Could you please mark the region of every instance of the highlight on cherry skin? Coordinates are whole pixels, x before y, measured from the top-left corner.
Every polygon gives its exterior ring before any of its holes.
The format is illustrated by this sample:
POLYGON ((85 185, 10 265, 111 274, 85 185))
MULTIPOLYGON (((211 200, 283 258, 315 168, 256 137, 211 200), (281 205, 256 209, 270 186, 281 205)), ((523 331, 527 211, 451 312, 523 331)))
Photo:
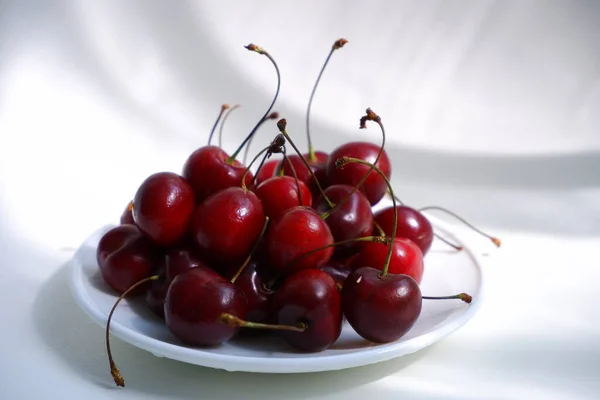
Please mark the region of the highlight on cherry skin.
MULTIPOLYGON (((335 148, 314 150, 311 134, 310 112, 317 87, 333 54, 348 43, 344 38, 334 42, 318 75, 308 102, 305 131, 309 149, 301 150, 297 134, 303 127, 290 125, 273 110, 278 98, 281 76, 274 56, 262 47, 252 44, 243 47, 267 58, 277 73, 277 89, 271 104, 231 155, 219 145, 223 127, 232 108, 223 104, 212 126, 204 127, 206 133, 197 139, 203 145, 191 149, 187 158, 172 168, 183 173, 161 171, 152 173, 133 190, 134 195, 117 218, 118 224, 103 235, 97 247, 96 257, 101 276, 115 296, 115 303, 108 316, 105 337, 110 372, 118 387, 126 384, 110 349, 110 327, 113 316, 124 299, 143 302, 157 322, 182 346, 196 348, 217 347, 240 336, 261 336, 264 341, 278 335, 293 352, 322 352, 334 345, 343 329, 352 329, 368 343, 388 343, 400 340, 411 330, 430 300, 471 304, 472 298, 466 293, 429 296, 421 286, 432 244, 436 239, 434 228, 422 211, 450 211, 435 207, 419 209, 399 202, 391 185, 392 165, 385 149, 385 128, 381 117, 369 108, 357 121, 357 129, 366 130, 371 123, 378 126, 381 135, 365 134, 364 140, 340 143, 335 148), (268 130, 273 138, 260 150, 250 151, 250 145, 259 129, 268 130), (394 204, 374 214, 373 208, 387 193, 394 204), (243 152, 252 156, 252 162, 240 161, 243 152), (212 140, 218 130, 219 140, 212 140)), ((464 223, 469 223, 457 214, 451 214, 464 223)), ((496 244, 500 243, 496 237, 488 236, 496 244)))

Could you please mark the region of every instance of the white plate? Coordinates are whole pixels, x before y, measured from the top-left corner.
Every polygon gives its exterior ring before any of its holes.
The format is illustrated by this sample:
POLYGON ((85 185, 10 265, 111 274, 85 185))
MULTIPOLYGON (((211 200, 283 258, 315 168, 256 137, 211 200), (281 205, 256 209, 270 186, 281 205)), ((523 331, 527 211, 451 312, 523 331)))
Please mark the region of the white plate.
MULTIPOLYGON (((298 373, 345 369, 380 362, 415 352, 436 342, 458 329, 474 316, 481 302, 483 283, 483 272, 481 260, 468 244, 453 234, 452 239, 462 244, 465 249, 458 253, 436 240, 425 260, 425 272, 421 287, 424 295, 444 295, 466 292, 473 296, 473 302, 469 305, 457 300, 445 301, 424 301, 422 312, 416 324, 404 337, 395 342, 387 344, 373 344, 364 340, 346 323, 339 339, 331 348, 323 352, 306 354, 295 351, 274 337, 264 337, 235 339, 218 347, 207 349, 191 348, 182 344, 168 331, 163 322, 152 314, 145 306, 143 297, 121 302, 113 316, 111 324, 111 334, 135 346, 159 356, 197 365, 232 371, 241 371, 267 373, 298 373)), ((70 285, 76 302, 90 318, 105 328, 108 314, 117 297, 104 282, 99 272, 96 260, 96 247, 101 236, 113 226, 105 226, 94 233, 82 244, 72 259, 70 285)), ((449 235, 447 227, 436 219, 430 218, 437 228, 449 235)))

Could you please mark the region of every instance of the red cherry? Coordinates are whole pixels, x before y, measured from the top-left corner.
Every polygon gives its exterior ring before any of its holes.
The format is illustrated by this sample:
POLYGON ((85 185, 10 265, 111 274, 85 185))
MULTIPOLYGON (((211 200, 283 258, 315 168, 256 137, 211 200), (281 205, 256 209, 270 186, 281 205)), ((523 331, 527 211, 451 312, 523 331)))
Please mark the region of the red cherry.
POLYGON ((237 328, 233 328, 221 322, 220 317, 222 313, 229 313, 244 319, 246 312, 246 301, 243 291, 210 269, 202 267, 189 269, 175 277, 168 290, 165 301, 164 310, 166 327, 184 343, 194 346, 212 346, 220 344, 232 338, 237 333, 237 328))
POLYGON ((343 286, 342 297, 342 305, 344 314, 349 323, 360 336, 372 342, 387 343, 394 341, 406 334, 416 322, 421 312, 422 304, 421 292, 418 283, 408 275, 387 274, 385 277, 381 277, 381 270, 368 267, 361 267, 348 276, 343 286))
MULTIPOLYGON (((96 256, 100 271, 104 280, 112 289, 121 294, 134 284, 139 281, 150 276, 157 265, 156 253, 152 244, 135 225, 125 224, 113 228, 104 234, 100 240, 97 247, 96 256)), ((133 293, 142 293, 142 288, 133 293)))
POLYGON ((291 274, 304 269, 312 268, 317 269, 325 265, 330 260, 334 248, 330 247, 301 258, 303 254, 320 247, 333 244, 333 237, 327 225, 313 209, 299 206, 290 210, 277 220, 273 221, 268 230, 266 238, 266 249, 269 265, 275 273, 291 274), (290 264, 297 259, 298 261, 290 264))
MULTIPOLYGON (((395 274, 405 274, 410 276, 420 284, 424 271, 424 263, 422 254, 418 246, 408 239, 396 237, 393 242, 392 247, 392 255, 389 267, 389 272, 395 274)), ((352 260, 352 270, 366 266, 377 269, 381 271, 387 256, 389 245, 372 242, 365 242, 362 251, 352 260)))
POLYGON ((352 271, 352 269, 347 265, 339 261, 334 260, 330 260, 325 266, 321 267, 321 270, 331 276, 335 280, 337 284, 342 285, 345 280, 352 271))
POLYGON ((186 180, 177 174, 169 172, 160 172, 149 176, 138 189, 134 197, 133 216, 135 223, 143 233, 159 245, 168 245, 176 243, 186 232, 195 208, 194 192, 186 180))
POLYGON ((256 185, 258 186, 265 181, 270 178, 276 176, 276 174, 280 160, 276 159, 271 159, 264 163, 258 172, 256 176, 256 185))
MULTIPOLYGON (((287 156, 289 162, 281 159, 280 164, 285 176, 294 177, 293 172, 289 164, 290 162, 292 164, 296 172, 299 181, 302 181, 310 190, 315 199, 321 194, 312 176, 299 155, 295 154, 287 156)), ((329 156, 326 152, 316 151, 315 154, 315 158, 310 159, 309 154, 303 154, 303 156, 311 168, 322 188, 328 187, 326 169, 329 156)))
MULTIPOLYGON (((330 155, 327 167, 327 175, 330 185, 339 184, 345 184, 351 186, 356 186, 364 176, 369 171, 370 167, 362 164, 353 163, 337 168, 334 162, 344 156, 365 160, 370 163, 374 163, 381 148, 375 144, 368 142, 350 142, 340 146, 333 151, 330 155)), ((372 205, 378 203, 386 193, 387 187, 383 178, 373 170, 360 188, 372 205)), ((383 151, 379 160, 375 165, 383 172, 388 179, 391 177, 391 165, 387 153, 383 151)))
POLYGON ((131 201, 124 210, 120 218, 120 224, 135 224, 132 211, 133 209, 133 201, 131 201))
MULTIPOLYGON (((408 206, 397 206, 398 221, 396 237, 400 237, 409 239, 415 243, 420 249, 423 255, 427 254, 432 244, 434 235, 432 226, 428 219, 420 212, 408 206)), ((375 220, 387 235, 391 235, 394 221, 394 212, 393 207, 388 207, 375 214, 375 220)))
POLYGON ((281 334, 286 342, 297 349, 308 352, 317 352, 328 348, 337 340, 341 332, 342 323, 341 296, 334 279, 324 272, 316 269, 308 269, 297 272, 286 279, 271 299, 277 324, 297 326, 302 324, 307 327, 303 332, 281 331, 281 334))
MULTIPOLYGON (((183 171, 183 175, 190 183, 195 193, 197 202, 200 203, 213 194, 230 187, 236 187, 241 185, 243 176, 246 168, 237 160, 229 160, 229 155, 222 149, 216 146, 205 146, 198 149, 191 154, 184 165, 183 171)), ((248 187, 251 183, 253 178, 252 172, 248 172, 244 181, 248 187)))
POLYGON ((231 187, 217 193, 205 200, 197 209, 194 217, 193 226, 194 237, 201 252, 216 265, 241 264, 250 253, 261 233, 265 220, 263 207, 258 197, 252 191, 246 191, 240 187, 231 187))
POLYGON ((279 218, 290 209, 299 205, 311 206, 312 202, 312 195, 308 188, 303 182, 298 181, 298 186, 294 178, 286 176, 280 177, 272 177, 265 181, 256 188, 255 193, 261 201, 263 205, 265 213, 271 220, 275 220, 279 218), (302 204, 299 203, 298 190, 299 186, 301 196, 302 204))
MULTIPOLYGON (((366 197, 359 191, 354 191, 353 187, 346 185, 331 185, 324 192, 331 201, 336 204, 346 199, 351 192, 353 194, 331 213, 325 220, 331 231, 335 241, 337 242, 370 236, 373 230, 373 216, 370 203, 366 197)), ((347 254, 354 248, 354 252, 361 249, 361 243, 342 245, 336 246, 336 253, 347 254)), ((327 213, 331 209, 322 194, 314 205, 316 209, 320 214, 327 213)))

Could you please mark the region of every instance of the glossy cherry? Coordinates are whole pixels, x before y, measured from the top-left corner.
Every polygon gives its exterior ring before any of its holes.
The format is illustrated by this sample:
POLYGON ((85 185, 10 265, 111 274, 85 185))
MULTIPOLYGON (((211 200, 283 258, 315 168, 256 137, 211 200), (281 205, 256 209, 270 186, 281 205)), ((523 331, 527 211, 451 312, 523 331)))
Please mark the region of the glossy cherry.
MULTIPOLYGON (((315 199, 321 194, 314 179, 299 155, 294 154, 288 156, 289 162, 285 160, 281 160, 279 167, 281 167, 284 175, 293 177, 293 173, 289 163, 291 163, 296 172, 299 181, 303 182, 309 189, 315 199)), ((323 188, 328 187, 327 178, 327 162, 330 156, 326 153, 321 151, 316 151, 313 158, 308 154, 303 154, 304 158, 307 162, 321 186, 323 188)))
MULTIPOLYGON (((328 214, 325 220, 331 231, 335 241, 337 242, 354 239, 371 235, 373 230, 373 215, 369 201, 360 191, 355 191, 354 187, 346 185, 331 185, 324 192, 331 201, 335 204, 341 203, 332 210, 322 195, 315 203, 316 210, 322 214, 328 214)), ((359 242, 354 244, 336 246, 336 253, 348 253, 349 250, 359 251, 362 245, 359 242)))
POLYGON ((272 177, 276 176, 278 168, 280 161, 279 159, 272 159, 265 162, 257 173, 256 176, 256 186, 258 186, 268 179, 272 177))
MULTIPOLYGON (((355 187, 369 171, 369 166, 358 164, 349 164, 337 169, 334 162, 344 156, 360 159, 372 163, 376 160, 380 147, 373 143, 367 142, 350 142, 337 147, 330 155, 327 167, 327 176, 330 185, 339 184, 343 184, 355 187)), ((372 171, 359 189, 367 198, 372 205, 376 204, 382 199, 386 192, 387 188, 385 182, 381 176, 372 171)), ((376 165, 386 176, 389 179, 391 175, 391 163, 384 149, 379 160, 376 165)))
MULTIPOLYGON (((398 223, 396 236, 409 239, 415 243, 420 249, 423 255, 426 255, 432 244, 434 236, 432 225, 426 217, 419 211, 407 206, 397 206, 398 223)), ((392 207, 388 207, 375 214, 374 219, 387 235, 391 234, 393 225, 394 211, 392 207)))
MULTIPOLYGON (((138 281, 151 276, 158 264, 156 251, 152 243, 135 225, 125 224, 113 228, 104 234, 100 240, 97 247, 96 256, 100 271, 104 280, 112 289, 121 294, 138 281)), ((140 288, 133 294, 142 292, 144 288, 140 288)))
POLYGON ((417 282, 408 275, 399 274, 388 274, 381 277, 381 270, 369 267, 362 267, 350 274, 344 283, 342 293, 342 302, 344 315, 355 331, 364 338, 370 341, 380 343, 389 343, 405 335, 413 326, 421 313, 422 305, 421 291, 417 282))
MULTIPOLYGON (((424 263, 423 256, 419 248, 415 243, 408 239, 396 237, 392 244, 392 256, 389 265, 389 272, 395 274, 405 274, 410 276, 419 283, 422 281, 424 270, 424 263)), ((381 270, 386 260, 389 245, 382 244, 374 242, 365 242, 361 251, 352 259, 351 267, 353 270, 366 266, 381 270)))
POLYGON ((271 300, 273 305, 277 324, 295 326, 302 325, 306 327, 303 332, 283 331, 281 333, 286 342, 297 349, 308 352, 317 352, 328 348, 337 340, 341 332, 342 322, 341 296, 334 279, 322 270, 308 269, 297 272, 286 279, 273 296, 271 300))
POLYGON ((230 339, 237 333, 237 329, 222 323, 220 317, 222 313, 228 313, 245 319, 247 306, 245 296, 242 290, 212 270, 204 267, 198 267, 187 270, 175 277, 168 290, 164 306, 165 322, 168 329, 178 338, 185 343, 194 346, 214 346, 222 343, 230 339))
POLYGON ((294 178, 287 176, 282 176, 278 177, 272 177, 265 181, 256 188, 255 193, 261 201, 263 205, 265 214, 274 221, 279 218, 290 209, 300 205, 308 206, 312 206, 312 196, 307 186, 301 181, 296 182, 294 178), (299 199, 298 188, 300 191, 300 197, 299 199), (300 199, 303 201, 300 204, 300 199))
POLYGON ((334 260, 332 259, 324 266, 319 269, 325 272, 329 275, 335 280, 337 284, 342 285, 345 280, 352 271, 352 269, 346 264, 340 261, 334 260))
POLYGON ((201 252, 212 261, 214 268, 218 265, 241 264, 250 253, 261 233, 265 219, 263 207, 260 200, 253 192, 237 187, 230 187, 215 194, 204 201, 196 210, 193 223, 193 231, 196 242, 201 252))
POLYGON ((132 211, 133 209, 133 201, 130 201, 125 209, 124 209, 122 214, 120 218, 120 224, 135 224, 132 211))
POLYGON ((180 175, 170 172, 158 172, 146 178, 135 194, 132 212, 135 223, 143 233, 158 245, 171 245, 180 240, 186 232, 195 208, 194 192, 188 182, 180 175))
MULTIPOLYGON (((239 161, 232 159, 222 148, 215 146, 205 146, 198 149, 191 154, 185 163, 183 170, 183 177, 187 179, 195 192, 197 203, 200 203, 213 194, 230 187, 237 187, 241 185, 243 176, 246 168, 239 161)), ((252 173, 247 173, 245 180, 246 185, 250 186, 253 177, 252 173)))
POLYGON ((299 206, 288 211, 277 220, 273 221, 267 233, 265 246, 269 265, 273 272, 280 274, 290 274, 305 269, 311 268, 318 269, 327 263, 333 253, 333 248, 327 248, 299 259, 303 254, 320 247, 333 244, 333 237, 329 228, 319 215, 311 208, 299 206), (292 264, 296 259, 300 260, 292 264))

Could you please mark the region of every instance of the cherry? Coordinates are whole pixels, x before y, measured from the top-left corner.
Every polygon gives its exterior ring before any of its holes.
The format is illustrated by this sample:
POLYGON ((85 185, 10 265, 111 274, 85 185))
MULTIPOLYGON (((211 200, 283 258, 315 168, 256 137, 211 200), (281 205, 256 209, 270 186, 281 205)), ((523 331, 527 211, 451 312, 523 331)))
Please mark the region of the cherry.
POLYGON ((201 252, 213 262, 222 265, 242 262, 248 255, 260 235, 265 218, 263 207, 259 199, 254 193, 239 187, 231 187, 217 193, 209 198, 197 208, 193 222, 193 231, 196 242, 201 252))
MULTIPOLYGON (((335 241, 344 241, 361 237, 370 236, 373 230, 373 216, 370 203, 366 197, 360 192, 355 190, 352 186, 344 185, 333 185, 325 189, 324 193, 334 204, 344 200, 344 203, 340 203, 338 207, 331 209, 325 200, 324 196, 320 196, 315 203, 316 210, 321 213, 331 231, 335 241)), ((361 243, 356 243, 343 246, 338 246, 335 253, 343 253, 348 254, 350 250, 360 250, 361 243)))
POLYGON ((287 278, 271 298, 277 323, 281 325, 303 325, 307 328, 303 332, 283 331, 281 333, 286 342, 295 348, 303 351, 314 352, 323 350, 331 346, 338 338, 341 332, 342 323, 341 296, 334 279, 325 272, 314 269, 307 269, 296 273, 287 278))
MULTIPOLYGON (((243 164, 231 157, 222 149, 216 146, 205 146, 198 149, 191 154, 184 165, 183 171, 183 175, 190 183, 194 190, 197 202, 200 203, 213 194, 230 187, 240 186, 242 182, 242 177, 246 169, 243 164)), ((253 177, 251 173, 246 175, 244 182, 249 186, 253 177)))
POLYGON ((348 265, 336 260, 331 259, 325 266, 321 267, 321 270, 331 276, 335 280, 337 284, 342 285, 345 280, 352 271, 352 270, 348 265))
POLYGON ((124 210, 120 218, 120 224, 135 224, 133 217, 132 211, 133 209, 133 201, 130 201, 127 206, 124 210))
POLYGON ((419 317, 422 306, 421 292, 418 283, 408 275, 398 274, 389 274, 382 277, 381 270, 369 267, 362 267, 350 274, 343 284, 342 298, 343 310, 345 317, 358 334, 369 341, 385 343, 394 341, 407 333, 419 317))
MULTIPOLYGON (((125 224, 113 228, 104 234, 100 240, 97 247, 96 256, 100 271, 104 280, 112 289, 121 294, 138 281, 151 275, 157 264, 156 252, 152 244, 135 225, 125 224)), ((141 288, 137 293, 142 292, 141 288)))
POLYGON ((132 211, 135 223, 143 233, 159 245, 168 245, 176 243, 186 232, 195 208, 194 191, 187 181, 179 175, 171 172, 159 172, 147 177, 136 192, 132 211))
POLYGON ((229 313, 245 319, 247 306, 245 296, 242 290, 212 270, 204 267, 197 267, 188 270, 176 276, 169 287, 166 297, 164 307, 165 322, 167 327, 175 336, 188 345, 197 346, 214 346, 222 343, 230 339, 237 333, 237 329, 221 323, 220 319, 221 313, 229 313))
POLYGON ((280 218, 285 212, 294 207, 300 205, 310 206, 312 203, 312 196, 306 185, 300 181, 296 182, 294 178, 287 176, 273 177, 268 179, 258 186, 255 191, 256 194, 263 204, 265 214, 273 220, 280 218), (300 199, 298 195, 298 188, 300 191, 300 199))
MULTIPOLYGON (((392 256, 390 260, 388 269, 390 273, 397 274, 405 274, 410 276, 419 283, 422 281, 424 270, 424 263, 423 256, 419 247, 413 242, 407 238, 396 237, 391 244, 392 248, 392 256)), ((381 270, 385 262, 389 246, 375 242, 369 242, 367 243, 362 243, 363 248, 351 262, 351 269, 355 269, 366 266, 381 270)))
POLYGON ((281 161, 277 159, 273 159, 264 163, 263 165, 257 173, 255 178, 257 186, 260 186, 263 182, 272 177, 276 176, 277 169, 280 162, 281 161))
POLYGON ((275 273, 288 274, 305 269, 312 268, 317 269, 325 265, 331 257, 333 249, 329 247, 303 258, 290 266, 291 262, 305 253, 317 248, 333 244, 333 237, 328 226, 314 210, 307 207, 298 206, 289 210, 277 220, 273 221, 267 234, 265 246, 270 267, 275 273))
MULTIPOLYGON (((423 255, 426 255, 430 248, 434 237, 433 229, 428 219, 420 212, 410 207, 402 205, 397 207, 398 222, 397 229, 397 237, 406 238, 415 243, 420 249, 423 255)), ((393 218, 394 212, 392 208, 388 207, 375 214, 375 220, 384 232, 391 232, 393 224, 393 218)))

